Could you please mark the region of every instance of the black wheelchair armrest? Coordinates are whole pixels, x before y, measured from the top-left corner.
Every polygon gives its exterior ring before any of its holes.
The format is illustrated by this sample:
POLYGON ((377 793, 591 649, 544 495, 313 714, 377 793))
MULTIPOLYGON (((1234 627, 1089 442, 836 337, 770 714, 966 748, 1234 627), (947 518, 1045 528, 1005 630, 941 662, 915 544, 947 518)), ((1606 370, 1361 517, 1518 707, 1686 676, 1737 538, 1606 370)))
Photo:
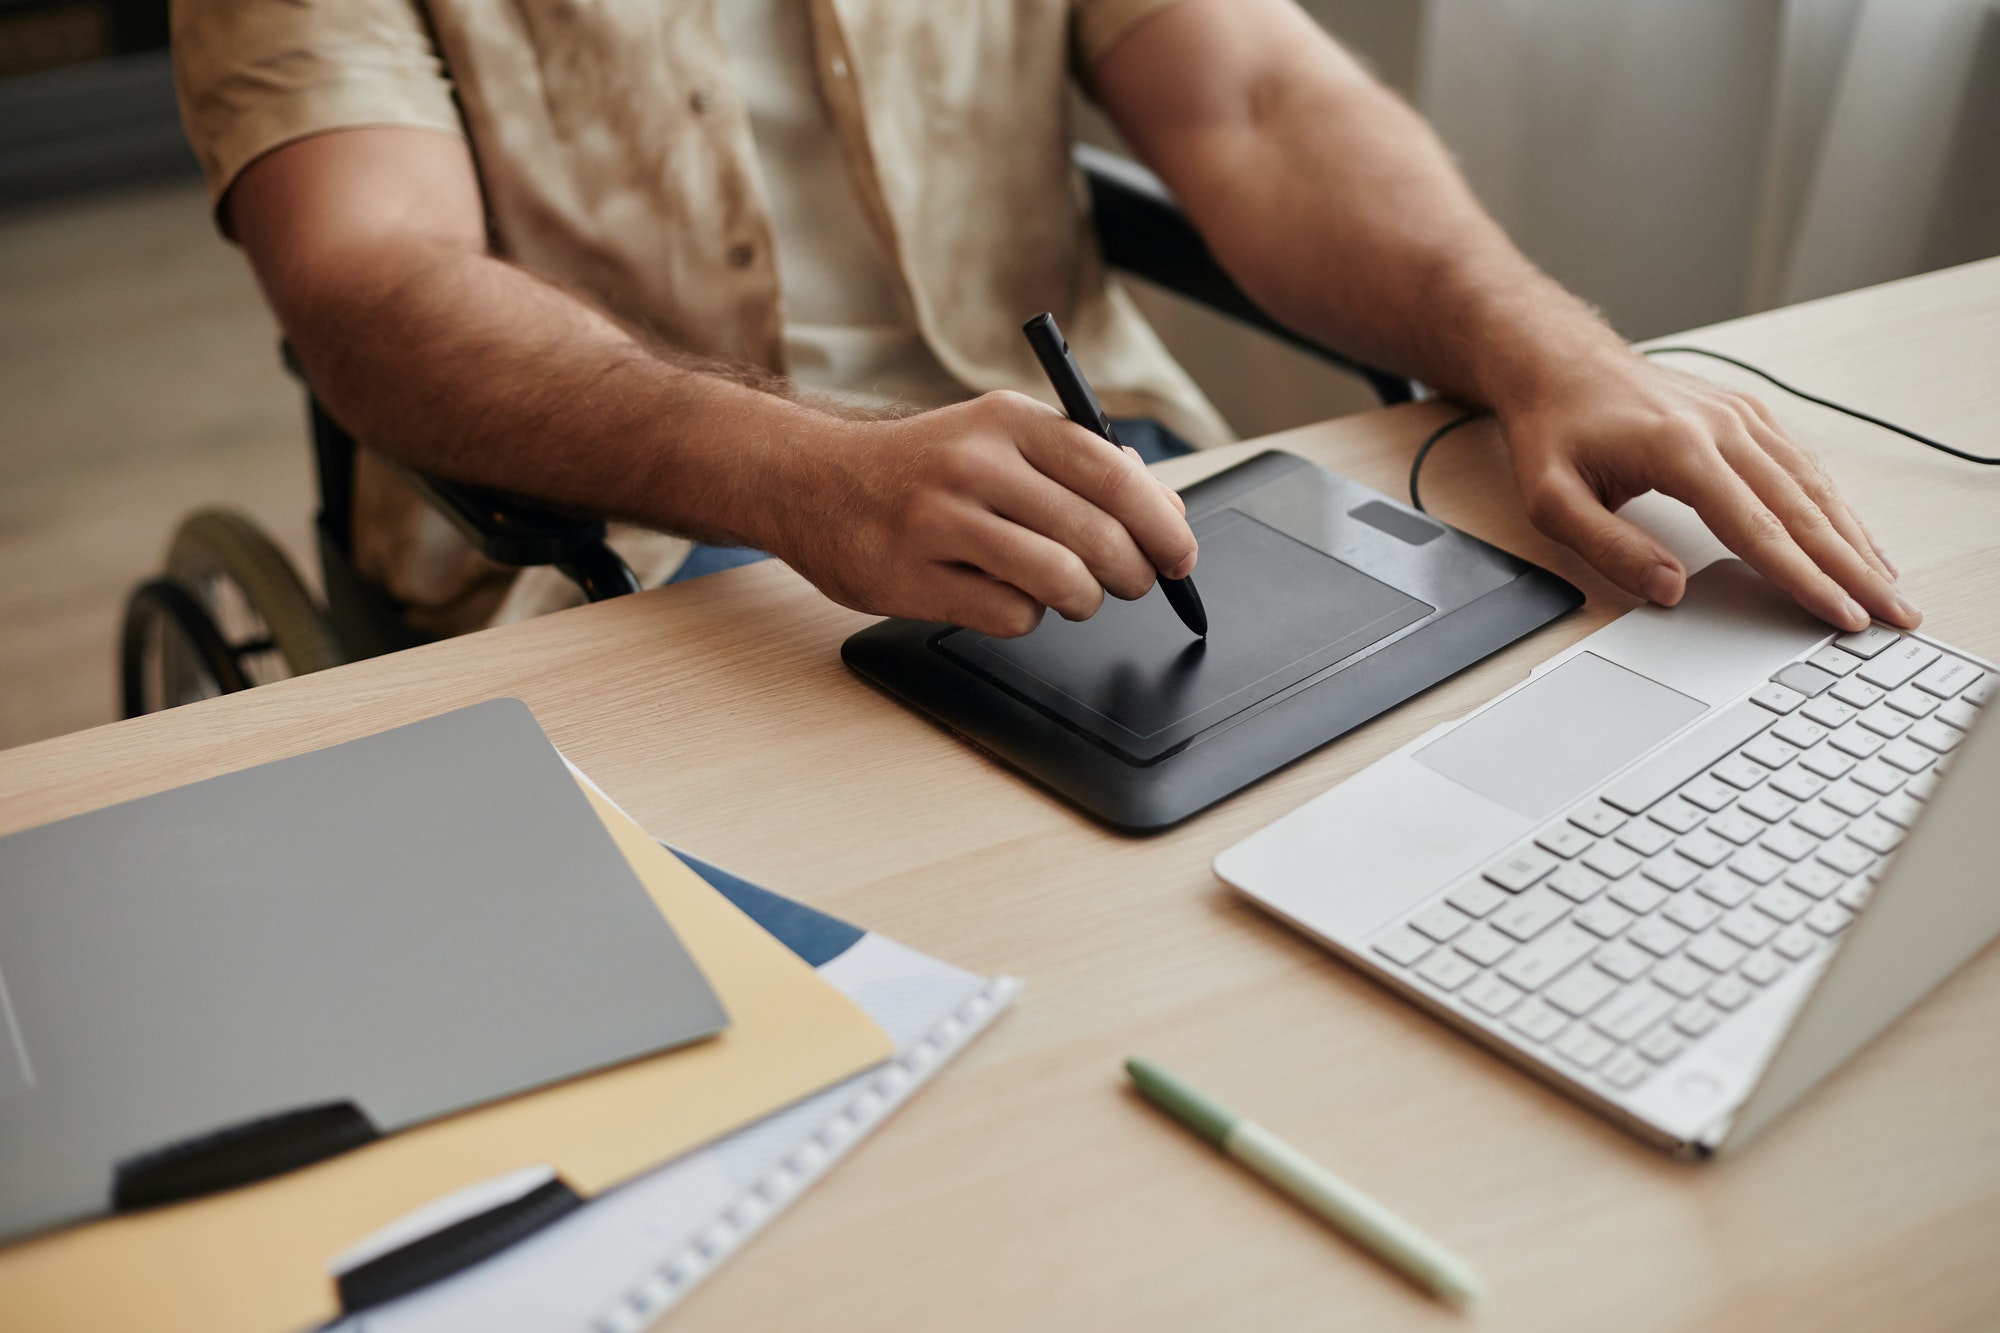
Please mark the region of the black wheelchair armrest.
POLYGON ((1158 176, 1131 160, 1089 145, 1077 144, 1072 155, 1088 190, 1101 249, 1107 263, 1313 354, 1367 380, 1384 405, 1412 400, 1410 381, 1361 364, 1288 328, 1264 312, 1223 269, 1158 176))
MULTIPOLYGON (((641 589, 636 577, 609 545, 604 520, 571 513, 503 492, 406 470, 404 479, 480 553, 498 564, 515 567, 549 565, 557 567, 595 601, 641 589)), ((286 340, 280 347, 286 367, 307 389, 323 511, 322 523, 347 557, 347 533, 351 531, 355 442, 316 398, 296 352, 286 340)))

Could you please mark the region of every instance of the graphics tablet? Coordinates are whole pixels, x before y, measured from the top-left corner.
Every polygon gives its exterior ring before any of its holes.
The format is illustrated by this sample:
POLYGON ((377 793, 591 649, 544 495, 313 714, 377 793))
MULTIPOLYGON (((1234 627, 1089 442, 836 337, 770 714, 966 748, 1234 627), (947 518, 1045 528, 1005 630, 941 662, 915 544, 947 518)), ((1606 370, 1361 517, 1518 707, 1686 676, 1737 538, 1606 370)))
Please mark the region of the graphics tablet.
POLYGON ((886 620, 845 642, 842 657, 855 671, 1114 826, 1138 832, 1170 826, 1582 604, 1582 595, 1566 581, 1294 456, 1273 450, 1208 479, 1182 493, 1201 550, 1196 577, 1211 625, 1206 640, 1188 633, 1156 587, 1133 603, 1107 597, 1097 615, 1082 623, 1049 616, 1028 636, 1007 640, 937 623, 886 620))

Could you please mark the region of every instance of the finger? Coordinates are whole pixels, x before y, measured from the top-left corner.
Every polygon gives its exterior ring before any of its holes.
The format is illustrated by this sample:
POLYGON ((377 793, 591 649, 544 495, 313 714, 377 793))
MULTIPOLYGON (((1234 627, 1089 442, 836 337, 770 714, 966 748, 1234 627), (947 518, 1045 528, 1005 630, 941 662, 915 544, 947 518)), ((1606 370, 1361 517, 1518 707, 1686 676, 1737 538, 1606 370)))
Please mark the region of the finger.
POLYGON ((1045 610, 1041 604, 1014 587, 973 569, 933 561, 926 571, 925 610, 916 614, 921 618, 943 621, 995 637, 1012 638, 1028 634, 1039 625, 1045 610))
POLYGON ((1565 468, 1544 479, 1529 503, 1530 517, 1539 529, 1580 553, 1595 568, 1624 590, 1662 606, 1676 605, 1685 591, 1685 571, 1677 557, 1646 532, 1611 512, 1577 472, 1565 468))
POLYGON ((1103 602, 1104 588, 1075 552, 1037 532, 995 514, 968 508, 958 529, 951 554, 959 560, 1010 586, 1074 622, 1090 618, 1103 602))
MULTIPOLYGON (((1185 516, 1186 510, 1185 503, 1180 494, 1156 473, 1151 473, 1181 513, 1185 516)), ((1129 446, 1123 446, 1124 451, 1133 459, 1144 465, 1144 460, 1135 448, 1129 446)))
POLYGON ((1155 570, 1171 578, 1187 577, 1195 565, 1198 546, 1180 507, 1168 499, 1151 472, 1119 448, 1064 419, 1053 417, 1029 423, 1016 439, 1021 452, 1038 471, 1109 514, 1128 530, 1155 570))
POLYGON ((1719 451, 1705 450, 1682 455, 1685 461, 1660 489, 1692 506, 1724 544, 1812 613, 1850 632, 1865 628, 1869 622, 1868 612, 1802 549, 1782 519, 1774 513, 1719 451))
POLYGON ((1884 579, 1893 582, 1897 576, 1857 514, 1840 493, 1814 453, 1798 442, 1783 426, 1765 404, 1753 397, 1739 399, 1739 409, 1754 440, 1789 474, 1808 498, 1824 513, 1842 537, 1884 579))
POLYGON ((1914 629, 1922 616, 1882 567, 1872 559, 1872 546, 1837 498, 1825 476, 1795 444, 1789 450, 1810 471, 1803 478, 1772 452, 1787 448, 1782 441, 1748 439, 1723 441, 1724 455, 1763 502, 1782 522, 1803 551, 1867 610, 1889 622, 1914 629), (1841 512, 1829 512, 1828 502, 1841 512))
POLYGON ((1014 466, 994 478, 984 498, 995 513, 1045 537, 1076 554, 1103 588, 1128 601, 1144 595, 1157 581, 1154 566, 1126 528, 1116 518, 1042 474, 1023 459, 1016 457, 1014 466))

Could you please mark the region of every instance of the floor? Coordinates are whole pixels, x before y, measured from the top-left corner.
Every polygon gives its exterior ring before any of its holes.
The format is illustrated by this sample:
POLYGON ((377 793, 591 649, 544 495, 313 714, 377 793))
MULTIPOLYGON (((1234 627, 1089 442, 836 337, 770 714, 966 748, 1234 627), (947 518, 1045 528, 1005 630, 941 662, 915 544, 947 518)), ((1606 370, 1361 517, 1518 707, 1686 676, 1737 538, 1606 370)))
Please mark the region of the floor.
POLYGON ((115 647, 123 601, 130 586, 157 568, 177 519, 199 505, 238 507, 259 521, 297 559, 308 551, 311 490, 301 399, 277 362, 277 331, 240 256, 214 236, 199 182, 176 183, 0 219, 0 748, 109 722, 116 716, 115 647))
MULTIPOLYGON (((241 256, 215 236, 200 183, 187 181, 0 217, 0 749, 105 723, 116 718, 116 642, 124 600, 132 585, 158 569, 173 528, 187 511, 205 505, 235 506, 259 522, 313 579, 309 542, 312 490, 301 399, 277 362, 277 332, 241 256)), ((1240 433, 1259 434, 1371 405, 1360 385, 1301 355, 1158 294, 1141 292, 1138 300, 1240 433)))

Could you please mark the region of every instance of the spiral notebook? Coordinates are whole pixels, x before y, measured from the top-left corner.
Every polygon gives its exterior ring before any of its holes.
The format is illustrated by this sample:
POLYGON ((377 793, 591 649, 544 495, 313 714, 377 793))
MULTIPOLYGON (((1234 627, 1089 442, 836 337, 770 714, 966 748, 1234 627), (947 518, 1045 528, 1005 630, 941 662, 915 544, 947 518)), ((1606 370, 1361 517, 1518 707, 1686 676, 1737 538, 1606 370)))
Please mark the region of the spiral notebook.
MULTIPOLYGON (((691 868, 869 1013, 896 1043, 894 1058, 603 1195, 493 1259, 419 1292, 338 1322, 334 1333, 469 1333, 497 1328, 632 1333, 651 1326, 857 1145, 1002 1012, 1021 988, 1016 978, 983 978, 777 895, 675 849, 691 868)), ((486 1187, 523 1193, 541 1183, 531 1172, 486 1187)), ((335 1265, 365 1263, 370 1249, 364 1245, 335 1265)), ((412 1225, 433 1226, 436 1219, 412 1219, 412 1225)))

